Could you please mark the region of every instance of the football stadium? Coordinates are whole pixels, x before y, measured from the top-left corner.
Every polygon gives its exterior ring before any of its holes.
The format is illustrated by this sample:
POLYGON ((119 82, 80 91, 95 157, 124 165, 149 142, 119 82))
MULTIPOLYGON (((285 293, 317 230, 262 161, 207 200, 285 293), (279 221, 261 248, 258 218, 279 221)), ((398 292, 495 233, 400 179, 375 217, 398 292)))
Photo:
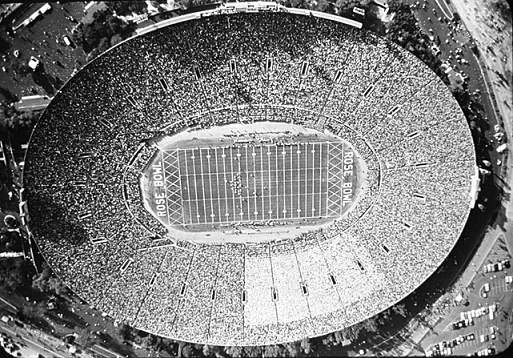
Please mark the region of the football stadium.
POLYGON ((475 189, 476 161, 471 134, 461 109, 444 83, 423 63, 407 51, 361 28, 361 23, 331 15, 273 5, 245 4, 241 8, 231 5, 172 18, 120 44, 88 64, 65 84, 42 115, 31 137, 23 174, 24 190, 22 202, 29 232, 47 262, 61 279, 83 299, 119 321, 160 336, 197 343, 229 346, 277 344, 330 333, 371 317, 408 296, 438 269, 458 240, 471 210, 475 189))

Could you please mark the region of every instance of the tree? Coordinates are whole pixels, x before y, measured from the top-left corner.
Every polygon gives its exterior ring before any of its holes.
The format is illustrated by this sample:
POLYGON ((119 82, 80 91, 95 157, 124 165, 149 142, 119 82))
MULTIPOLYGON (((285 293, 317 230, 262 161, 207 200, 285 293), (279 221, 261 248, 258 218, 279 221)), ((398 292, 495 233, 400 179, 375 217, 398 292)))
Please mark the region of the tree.
POLYGON ((40 273, 33 276, 32 287, 42 292, 46 292, 50 291, 54 292, 59 295, 64 295, 68 293, 68 288, 64 284, 58 277, 54 276, 49 266, 45 262, 40 273))
POLYGON ((133 1, 106 1, 105 3, 107 7, 118 15, 125 16, 131 15, 133 13, 138 14, 142 14, 147 10, 147 6, 145 2, 133 1))
POLYGON ((266 357, 275 357, 279 356, 279 347, 276 345, 266 345, 268 346, 264 346, 263 356, 266 357))
POLYGON ((363 329, 363 324, 362 326, 361 322, 356 324, 349 327, 343 328, 345 329, 341 332, 343 336, 352 341, 354 341, 358 340, 360 334, 363 329))
POLYGON ((53 291, 58 295, 59 295, 63 296, 68 294, 69 292, 68 288, 59 278, 52 276, 48 281, 49 290, 53 291))
POLYGON ((132 328, 125 323, 121 323, 118 328, 117 332, 122 341, 129 341, 131 340, 133 335, 132 332, 132 328))
POLYGON ((29 281, 29 267, 26 261, 21 258, 9 258, 0 260, 0 285, 10 290, 15 290, 26 285, 29 281))
POLYGON ((297 357, 299 354, 299 346, 298 342, 295 342, 291 343, 285 344, 285 348, 286 348, 291 357, 297 357))
POLYGON ((83 328, 78 328, 77 332, 78 336, 78 340, 83 348, 89 348, 98 343, 98 338, 95 333, 94 333, 90 327, 87 327, 83 328))
POLYGON ((21 311, 23 316, 29 319, 31 319, 42 318, 47 311, 47 307, 45 303, 44 302, 40 302, 36 303, 25 302, 22 307, 21 311))
POLYGON ((407 316, 408 312, 404 303, 400 304, 398 304, 392 307, 393 312, 402 316, 405 317, 407 316))
POLYGON ((109 38, 105 37, 103 37, 100 41, 96 48, 91 51, 88 56, 88 60, 91 60, 98 56, 109 49, 110 47, 110 42, 109 38))
POLYGON ((262 348, 258 346, 245 346, 243 350, 244 350, 244 352, 243 356, 247 356, 252 357, 258 356, 261 354, 262 348))
POLYGON ((123 41, 123 37, 119 34, 116 34, 112 36, 110 40, 110 46, 112 47, 119 43, 123 41))
POLYGON ((185 344, 185 345, 181 347, 181 355, 185 358, 189 358, 194 356, 194 351, 191 345, 185 344))
POLYGON ((335 5, 338 10, 338 14, 341 15, 352 16, 352 12, 354 7, 358 7, 362 8, 366 10, 369 2, 369 0, 337 0, 336 5, 335 5))
POLYGON ((0 53, 5 53, 9 50, 10 46, 10 43, 2 37, 0 37, 0 53))
POLYGON ((378 328, 377 325, 377 316, 374 316, 364 321, 360 322, 365 330, 368 332, 376 332, 378 328))
POLYGON ((242 357, 243 349, 242 347, 238 346, 229 346, 224 348, 224 352, 230 356, 235 358, 239 358, 242 357))
POLYGON ((202 349, 203 353, 204 356, 217 357, 222 357, 222 351, 221 347, 217 346, 207 345, 203 345, 202 349))
POLYGON ((45 263, 44 263, 42 267, 42 269, 40 273, 33 276, 32 287, 42 292, 50 291, 49 290, 49 286, 48 281, 51 276, 51 270, 49 266, 45 263))
POLYGON ((148 335, 142 338, 141 341, 141 346, 144 348, 151 349, 155 349, 155 346, 157 342, 157 337, 151 334, 148 334, 148 335))
POLYGON ((311 344, 308 338, 304 338, 301 342, 301 347, 304 353, 309 355, 312 349, 311 344))
POLYGON ((84 35, 84 25, 83 23, 79 23, 79 24, 75 29, 71 36, 74 43, 78 46, 83 47, 85 42, 84 35))
POLYGON ((330 13, 334 13, 335 8, 333 4, 327 0, 319 0, 314 8, 314 10, 322 12, 330 13))
POLYGON ((344 340, 344 338, 341 332, 339 331, 335 331, 337 332, 334 332, 335 341, 334 345, 338 345, 339 344, 344 340))

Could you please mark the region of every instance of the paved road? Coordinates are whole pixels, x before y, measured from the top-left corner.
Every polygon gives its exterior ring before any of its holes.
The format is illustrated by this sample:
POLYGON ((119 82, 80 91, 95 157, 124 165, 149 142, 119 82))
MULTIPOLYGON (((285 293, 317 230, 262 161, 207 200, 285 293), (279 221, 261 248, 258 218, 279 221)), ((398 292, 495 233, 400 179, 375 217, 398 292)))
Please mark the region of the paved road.
MULTIPOLYGON (((470 48, 472 37, 462 22, 459 27, 452 19, 452 13, 444 0, 432 1, 420 1, 421 7, 414 10, 415 15, 418 20, 420 27, 427 33, 433 33, 435 38, 438 36, 440 41, 439 46, 441 52, 439 56, 441 60, 450 64, 452 68, 468 76, 468 89, 470 93, 479 91, 482 95, 476 95, 482 104, 491 128, 498 123, 495 108, 489 96, 490 92, 482 72, 480 63, 470 48), (455 58, 457 49, 462 49, 461 57, 466 60, 468 64, 459 64, 455 58), (423 9, 422 4, 427 6, 423 9)), ((501 157, 494 151, 490 151, 493 172, 500 172, 501 167, 497 166, 497 160, 501 157)), ((493 129, 485 134, 488 140, 493 141, 493 129)), ((417 1, 409 0, 412 4, 417 1)))
POLYGON ((17 307, 12 304, 1 297, 0 296, 0 301, 9 307, 10 310, 15 313, 16 312, 18 311, 17 307))
POLYGON ((14 340, 16 346, 20 348, 20 349, 16 351, 21 353, 23 357, 34 357, 40 354, 47 357, 49 352, 53 356, 60 358, 67 358, 72 356, 68 353, 63 351, 63 347, 57 348, 58 347, 53 347, 47 344, 33 336, 31 337, 28 332, 16 327, 8 326, 2 321, 0 324, 0 330, 14 340))

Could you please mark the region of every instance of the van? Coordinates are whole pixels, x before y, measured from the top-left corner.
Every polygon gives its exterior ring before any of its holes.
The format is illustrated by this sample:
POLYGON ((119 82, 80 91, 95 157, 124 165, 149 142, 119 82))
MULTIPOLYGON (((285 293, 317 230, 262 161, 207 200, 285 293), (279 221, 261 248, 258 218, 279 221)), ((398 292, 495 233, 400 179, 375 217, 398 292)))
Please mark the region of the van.
POLYGON ((71 46, 71 42, 70 38, 66 35, 64 37, 63 35, 63 40, 66 46, 71 46))
POLYGON ((42 6, 39 10, 41 14, 45 14, 47 12, 52 9, 51 5, 47 3, 46 4, 42 6))

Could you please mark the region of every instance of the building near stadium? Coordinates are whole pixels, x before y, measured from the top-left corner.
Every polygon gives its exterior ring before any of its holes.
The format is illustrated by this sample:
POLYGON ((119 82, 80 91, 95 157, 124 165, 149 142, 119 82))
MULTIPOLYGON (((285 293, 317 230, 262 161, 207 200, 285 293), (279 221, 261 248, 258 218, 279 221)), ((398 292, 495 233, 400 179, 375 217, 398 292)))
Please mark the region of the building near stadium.
POLYGON ((173 19, 122 43, 87 65, 58 92, 35 127, 25 161, 23 206, 31 235, 51 267, 78 295, 116 319, 149 332, 179 340, 216 345, 260 345, 282 343, 325 334, 360 322, 405 298, 435 271, 458 240, 472 205, 475 158, 471 135, 460 107, 442 81, 412 54, 360 28, 359 23, 329 15, 265 3, 226 4, 225 6, 173 19))

